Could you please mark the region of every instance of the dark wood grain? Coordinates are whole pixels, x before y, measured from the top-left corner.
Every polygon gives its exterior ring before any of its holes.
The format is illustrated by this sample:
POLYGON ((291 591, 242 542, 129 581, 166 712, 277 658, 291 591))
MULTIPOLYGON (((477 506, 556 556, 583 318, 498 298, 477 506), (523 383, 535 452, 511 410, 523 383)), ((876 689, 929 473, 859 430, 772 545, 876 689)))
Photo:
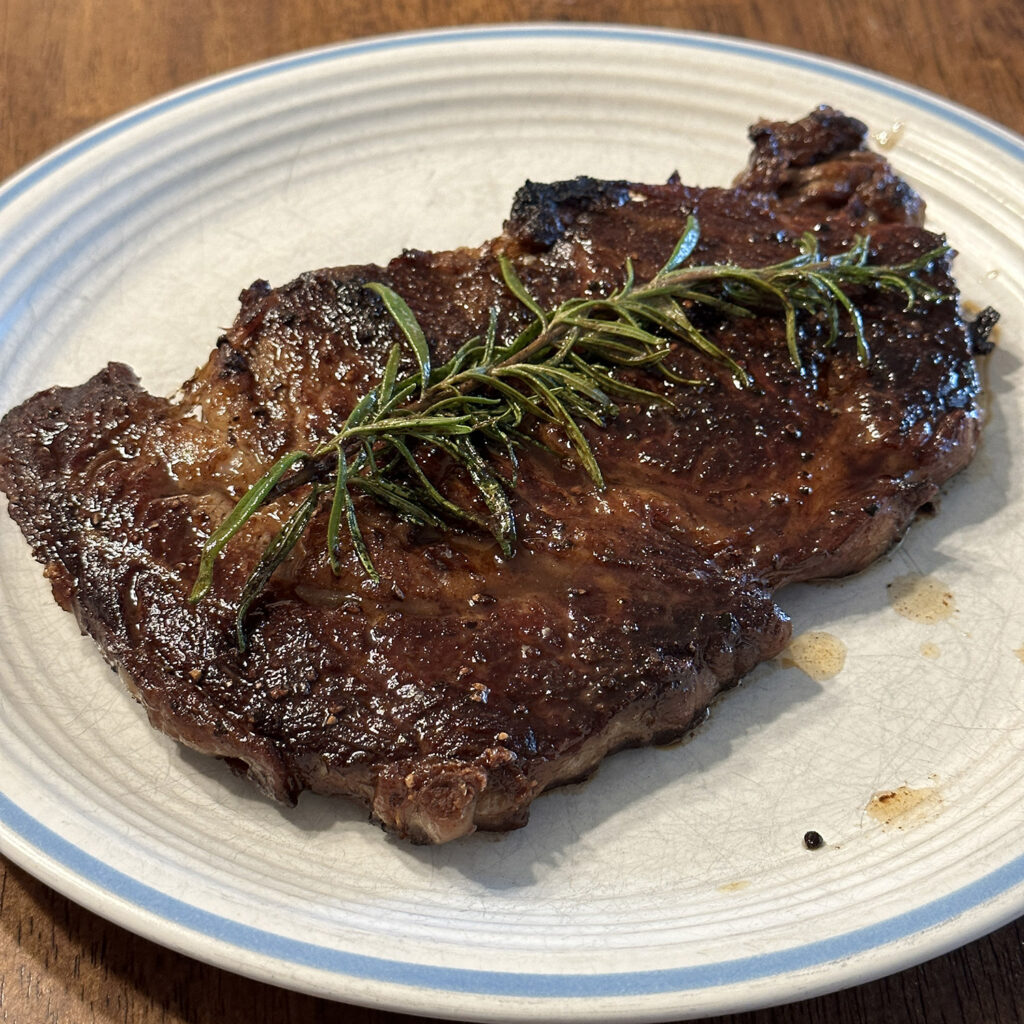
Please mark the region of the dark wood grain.
MULTIPOLYGON (((113 114, 198 78, 293 50, 379 33, 470 23, 534 20, 620 21, 729 34, 815 52, 905 79, 1024 133, 1024 5, 1018 0, 906 0, 895 5, 863 0, 779 3, 774 0, 637 0, 628 7, 605 0, 527 0, 396 0, 383 4, 333 0, 7 0, 0 5, 0 177, 6 177, 46 151, 113 114)), ((397 1024, 418 1018, 328 1002, 231 975, 138 938, 68 901, 20 869, 0 858, 0 1022, 7 1024, 312 1024, 343 1021, 352 1024, 397 1024)), ((1018 921, 945 957, 876 982, 790 1006, 718 1018, 727 1024, 1024 1024, 1024 921, 1018 921)))

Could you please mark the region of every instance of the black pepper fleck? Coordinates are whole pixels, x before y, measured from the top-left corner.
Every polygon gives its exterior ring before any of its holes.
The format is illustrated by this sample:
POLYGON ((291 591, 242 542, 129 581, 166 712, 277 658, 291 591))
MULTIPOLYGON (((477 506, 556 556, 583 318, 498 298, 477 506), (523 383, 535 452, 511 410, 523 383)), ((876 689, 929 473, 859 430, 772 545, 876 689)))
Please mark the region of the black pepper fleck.
POLYGON ((809 850, 815 850, 821 848, 825 842, 821 834, 812 830, 805 833, 803 840, 805 847, 809 850))

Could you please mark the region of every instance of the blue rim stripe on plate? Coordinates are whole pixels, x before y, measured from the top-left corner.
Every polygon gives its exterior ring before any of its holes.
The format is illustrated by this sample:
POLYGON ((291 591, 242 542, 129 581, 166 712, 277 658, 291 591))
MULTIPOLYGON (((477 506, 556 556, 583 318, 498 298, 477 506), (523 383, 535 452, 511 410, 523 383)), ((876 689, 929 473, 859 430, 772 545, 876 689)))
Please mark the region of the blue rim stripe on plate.
POLYGON ((885 921, 802 946, 700 966, 598 974, 505 972, 418 964, 337 950, 245 925, 167 895, 114 869, 53 832, 0 794, 0 815, 21 837, 55 861, 131 905, 220 942, 295 965, 362 979, 440 991, 528 998, 586 998, 653 995, 733 985, 797 972, 874 950, 942 924, 1002 894, 1024 881, 1024 855, 959 889, 885 921))
MULTIPOLYGON (((0 822, 49 859, 97 888, 146 913, 237 948, 317 970, 394 984, 454 992, 539 998, 638 996, 711 988, 783 975, 856 956, 945 924, 1024 885, 1024 854, 976 881, 886 921, 805 945, 703 966, 592 975, 515 973, 414 964, 336 950, 244 925, 162 893, 108 865, 58 835, 0 793, 0 822)), ((369 53, 419 46, 502 39, 587 37, 722 52, 816 73, 868 89, 940 117, 1013 158, 1024 162, 1024 139, 952 103, 894 79, 806 53, 728 38, 623 27, 578 24, 486 27, 382 37, 302 53, 227 74, 154 101, 95 130, 36 162, 0 190, 0 210, 81 156, 141 124, 200 99, 282 73, 369 53)))

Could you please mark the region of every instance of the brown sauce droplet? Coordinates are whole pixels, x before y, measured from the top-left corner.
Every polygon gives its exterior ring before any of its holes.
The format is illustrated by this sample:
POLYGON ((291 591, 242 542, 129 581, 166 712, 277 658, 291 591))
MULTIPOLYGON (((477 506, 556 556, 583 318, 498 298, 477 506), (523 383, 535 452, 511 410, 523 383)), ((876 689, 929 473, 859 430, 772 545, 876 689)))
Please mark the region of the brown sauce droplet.
POLYGON ((903 617, 918 623, 930 625, 951 618, 956 611, 953 593, 947 585, 931 576, 914 573, 898 577, 888 584, 890 602, 894 610, 903 617))
POLYGON ((904 785, 896 789, 879 791, 872 796, 866 808, 866 812, 870 817, 886 826, 902 829, 921 823, 938 810, 942 802, 938 789, 933 786, 914 788, 904 785))
POLYGON ((846 653, 846 646, 840 639, 829 633, 820 631, 809 631, 794 638, 787 649, 780 656, 781 665, 798 668, 819 683, 837 676, 845 665, 846 653))

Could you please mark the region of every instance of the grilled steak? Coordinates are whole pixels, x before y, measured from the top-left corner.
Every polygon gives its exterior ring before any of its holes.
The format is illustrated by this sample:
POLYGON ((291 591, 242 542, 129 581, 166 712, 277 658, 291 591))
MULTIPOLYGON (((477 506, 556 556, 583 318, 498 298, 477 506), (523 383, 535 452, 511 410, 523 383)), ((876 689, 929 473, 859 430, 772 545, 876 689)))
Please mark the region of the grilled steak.
MULTIPOLYGON (((444 842, 477 829, 505 830, 525 824, 531 801, 546 788, 586 776, 615 748, 679 738, 701 717, 717 694, 787 645, 791 626, 772 595, 787 583, 857 572, 889 548, 943 482, 970 461, 980 430, 971 334, 952 300, 905 309, 900 294, 867 291, 858 297, 872 358, 863 366, 849 332, 795 368, 777 318, 725 319, 708 326, 755 380, 741 389, 727 368, 689 349, 674 354, 673 370, 708 382, 699 388, 647 380, 672 398, 671 408, 626 405, 606 428, 586 428, 608 486, 599 492, 557 441, 524 457, 514 501, 519 527, 518 553, 506 559, 488 534, 413 526, 367 500, 360 504, 364 535, 383 582, 373 584, 350 551, 336 576, 324 552, 326 508, 251 610, 247 651, 235 645, 233 618, 240 588, 281 518, 273 504, 254 517, 219 560, 210 597, 193 606, 188 599, 203 543, 248 485, 282 452, 328 438, 359 396, 377 381, 398 329, 367 282, 386 283, 410 303, 439 361, 484 326, 494 305, 502 338, 521 328, 530 316, 502 283, 496 257, 503 252, 543 305, 619 288, 627 256, 646 280, 664 263, 692 212, 703 231, 693 261, 768 265, 793 256, 800 233, 813 229, 829 252, 868 232, 874 262, 897 265, 935 247, 941 241, 922 228, 923 203, 881 158, 864 149, 865 126, 825 107, 798 122, 755 125, 751 163, 729 189, 580 180, 520 189, 502 235, 479 248, 442 252, 406 251, 388 264, 319 270, 275 289, 259 281, 242 293, 239 316, 202 367, 171 400, 146 394, 129 368, 113 363, 82 386, 44 391, 7 414, 0 426, 0 484, 61 605, 74 612, 160 729, 191 747, 226 759, 276 799, 292 803, 303 789, 354 796, 388 829, 418 842, 444 842)), ((954 296, 947 260, 939 259, 927 277, 954 296)), ((459 488, 458 471, 438 463, 431 470, 459 488)))

